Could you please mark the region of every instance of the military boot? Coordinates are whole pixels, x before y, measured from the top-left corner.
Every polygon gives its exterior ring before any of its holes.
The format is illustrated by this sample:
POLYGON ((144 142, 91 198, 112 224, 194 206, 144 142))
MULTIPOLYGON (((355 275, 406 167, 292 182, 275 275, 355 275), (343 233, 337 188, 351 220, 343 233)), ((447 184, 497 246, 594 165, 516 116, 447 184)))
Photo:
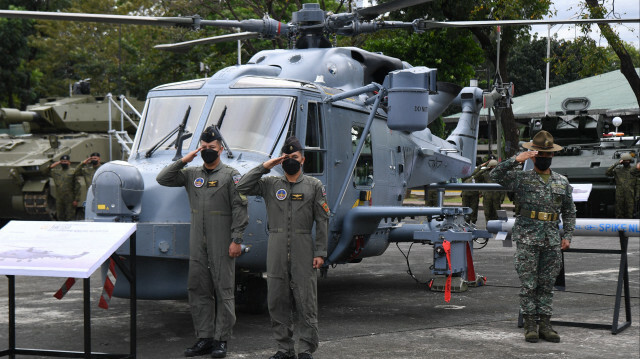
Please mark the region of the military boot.
POLYGON ((537 325, 536 320, 534 315, 523 315, 524 320, 525 340, 533 343, 538 342, 539 337, 537 325))
POLYGON ((551 327, 550 320, 550 315, 540 315, 540 320, 539 337, 547 341, 556 343, 560 342, 560 337, 556 331, 551 327))

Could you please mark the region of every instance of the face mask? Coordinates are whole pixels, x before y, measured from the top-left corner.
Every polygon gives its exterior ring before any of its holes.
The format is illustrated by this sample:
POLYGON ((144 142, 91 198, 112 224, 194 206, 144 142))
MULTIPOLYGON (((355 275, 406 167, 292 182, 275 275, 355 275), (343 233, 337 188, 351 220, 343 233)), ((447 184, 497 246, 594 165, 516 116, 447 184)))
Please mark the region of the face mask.
POLYGON ((626 168, 630 167, 630 162, 628 162, 624 161, 623 164, 624 167, 626 168))
POLYGON ((98 161, 96 160, 91 160, 91 164, 93 165, 97 165, 98 163, 98 161))
POLYGON ((535 157, 535 165, 539 170, 543 171, 547 170, 550 166, 552 162, 552 157, 535 157))
POLYGON ((214 162, 215 162, 218 157, 218 152, 212 149, 206 149, 201 151, 201 156, 203 159, 205 163, 210 164, 214 162))
POLYGON ((282 167, 285 172, 290 175, 293 175, 297 173, 300 169, 301 163, 296 160, 292 158, 287 158, 289 159, 285 159, 282 163, 282 167))
POLYGON ((62 169, 65 170, 69 168, 69 165, 67 164, 61 164, 62 169))

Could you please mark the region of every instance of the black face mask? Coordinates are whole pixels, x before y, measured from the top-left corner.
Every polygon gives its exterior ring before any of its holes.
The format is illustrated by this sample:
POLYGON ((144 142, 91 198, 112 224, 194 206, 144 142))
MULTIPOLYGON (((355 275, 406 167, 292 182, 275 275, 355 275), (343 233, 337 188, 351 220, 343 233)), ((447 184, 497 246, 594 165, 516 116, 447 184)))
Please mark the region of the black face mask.
POLYGON ((203 159, 205 163, 210 164, 216 161, 218 157, 218 152, 212 149, 206 149, 201 151, 201 156, 203 159))
POLYGON ((625 168, 631 167, 630 166, 630 162, 623 161, 623 163, 622 163, 625 168))
POLYGON ((543 171, 547 170, 550 166, 552 162, 552 157, 535 157, 535 167, 542 171, 543 171))
POLYGON ((91 160, 91 164, 93 165, 97 165, 98 163, 98 161, 96 160, 91 160))
POLYGON ((69 168, 69 165, 67 164, 61 164, 62 169, 65 170, 69 168))
POLYGON ((285 172, 290 175, 294 175, 295 174, 300 170, 301 164, 296 160, 292 158, 287 158, 289 159, 285 159, 282 163, 282 167, 285 172))

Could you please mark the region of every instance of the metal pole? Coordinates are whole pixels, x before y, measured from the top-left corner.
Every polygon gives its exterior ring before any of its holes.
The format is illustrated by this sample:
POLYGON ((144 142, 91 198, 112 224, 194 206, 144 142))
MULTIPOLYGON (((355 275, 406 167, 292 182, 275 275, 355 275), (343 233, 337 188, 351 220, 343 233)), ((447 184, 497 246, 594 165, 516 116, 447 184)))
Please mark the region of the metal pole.
POLYGON ((83 278, 84 318, 84 359, 91 359, 91 320, 90 297, 90 278, 83 278))
POLYGON ((15 275, 8 275, 8 280, 9 304, 9 342, 10 358, 15 358, 16 341, 15 320, 15 275))
POLYGON ((112 94, 108 92, 107 97, 108 101, 109 99, 108 114, 108 120, 109 126, 108 124, 109 145, 109 161, 112 161, 112 132, 111 134, 112 128, 112 107, 111 109, 112 94))
POLYGON ((550 32, 551 26, 549 23, 548 28, 548 38, 547 45, 546 66, 546 85, 545 106, 545 116, 548 116, 549 112, 549 87, 550 65, 550 32))
POLYGON ((338 196, 334 205, 332 208, 337 209, 342 202, 348 185, 353 175, 354 170, 365 142, 367 136, 380 103, 382 97, 385 92, 381 90, 376 97, 374 105, 368 119, 353 157, 351 162, 349 166, 347 174, 338 194, 338 196))

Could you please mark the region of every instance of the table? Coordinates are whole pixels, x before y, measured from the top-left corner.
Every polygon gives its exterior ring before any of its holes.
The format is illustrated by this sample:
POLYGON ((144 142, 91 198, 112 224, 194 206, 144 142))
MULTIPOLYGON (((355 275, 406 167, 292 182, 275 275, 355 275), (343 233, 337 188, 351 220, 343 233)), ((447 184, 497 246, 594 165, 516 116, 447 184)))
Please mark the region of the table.
POLYGON ((9 348, 0 352, 0 356, 34 355, 58 357, 89 358, 101 357, 110 358, 136 358, 136 298, 135 273, 136 243, 135 239, 136 223, 79 222, 27 221, 12 221, 0 230, 0 273, 8 276, 9 316, 9 348), (20 348, 16 348, 15 307, 15 275, 24 276, 37 276, 83 278, 84 327, 84 352, 20 348), (92 353, 91 348, 90 277, 108 258, 112 258, 120 270, 130 282, 130 353, 124 354, 92 353), (129 239, 131 258, 128 268, 114 252, 129 239))

